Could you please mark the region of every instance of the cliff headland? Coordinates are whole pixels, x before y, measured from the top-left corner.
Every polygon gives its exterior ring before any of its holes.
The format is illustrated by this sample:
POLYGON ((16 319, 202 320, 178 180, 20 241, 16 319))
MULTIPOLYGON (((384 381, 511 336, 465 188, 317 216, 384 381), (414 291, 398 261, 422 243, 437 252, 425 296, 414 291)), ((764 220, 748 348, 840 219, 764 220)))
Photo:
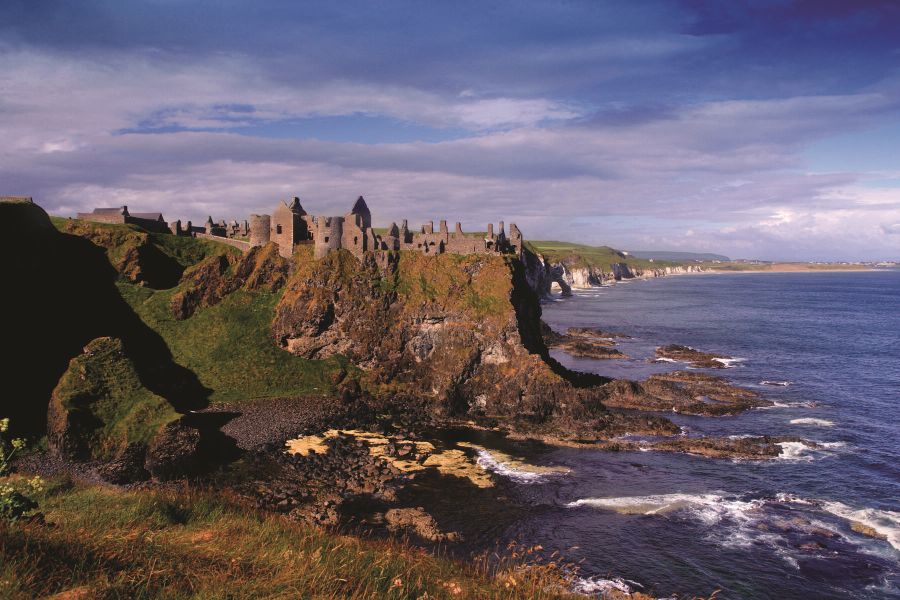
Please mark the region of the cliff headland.
POLYGON ((689 262, 659 261, 637 258, 607 246, 591 246, 555 241, 526 241, 522 259, 525 264, 529 283, 539 295, 548 296, 555 289, 566 295, 574 288, 587 288, 611 284, 623 280, 648 278, 687 273, 696 273, 705 270, 702 266, 689 262))
MULTIPOLYGON (((212 239, 147 230, 134 223, 110 224, 49 217, 37 204, 0 203, 3 219, 16 225, 4 241, 4 278, 18 293, 7 295, 5 313, 13 316, 8 339, 17 352, 2 367, 9 393, 2 409, 23 435, 47 439, 48 451, 34 453, 18 464, 20 471, 76 479, 79 487, 103 482, 140 490, 170 489, 174 480, 315 526, 354 527, 377 536, 405 535, 422 546, 441 545, 463 554, 488 548, 509 521, 527 509, 509 494, 511 482, 504 472, 558 477, 560 468, 527 461, 548 443, 616 451, 639 449, 758 459, 776 457, 787 438, 710 439, 687 437, 661 413, 672 411, 709 416, 734 414, 767 401, 711 375, 682 371, 636 383, 570 371, 550 357, 548 344, 596 358, 626 358, 615 347, 616 334, 582 327, 558 334, 542 324, 540 298, 554 282, 571 287, 690 271, 693 267, 645 263, 611 251, 574 254, 538 243, 516 252, 428 253, 413 250, 331 251, 316 259, 311 245, 296 244, 289 257, 273 242, 244 249, 212 239)), ((95 493, 76 487, 73 498, 95 493)), ((715 360, 701 353, 689 360, 715 360)))

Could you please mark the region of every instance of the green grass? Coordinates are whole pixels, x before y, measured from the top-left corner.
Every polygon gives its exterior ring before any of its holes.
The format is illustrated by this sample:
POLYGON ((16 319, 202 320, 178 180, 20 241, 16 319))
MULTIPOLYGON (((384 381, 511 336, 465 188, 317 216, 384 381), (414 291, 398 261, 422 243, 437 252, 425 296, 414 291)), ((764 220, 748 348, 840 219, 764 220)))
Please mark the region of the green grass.
POLYGON ((556 570, 547 566, 526 568, 522 561, 505 561, 490 567, 486 560, 467 566, 395 542, 362 540, 333 534, 260 512, 218 494, 190 491, 125 491, 56 481, 37 499, 50 525, 0 523, 0 598, 33 598, 68 592, 67 598, 397 598, 541 598, 560 597, 552 588, 562 582, 556 570))
MULTIPOLYGON (((169 289, 158 289, 136 284, 123 276, 116 283, 118 291, 142 321, 163 338, 176 363, 194 372, 203 385, 212 390, 210 401, 230 403, 272 397, 304 395, 327 395, 333 392, 335 376, 353 370, 342 357, 334 357, 323 361, 309 360, 294 356, 276 346, 271 333, 271 323, 280 293, 240 290, 227 295, 218 305, 199 309, 188 320, 176 320, 171 309, 172 296, 189 284, 183 283, 169 289)), ((156 256, 163 256, 184 268, 191 267, 212 256, 225 254, 236 257, 242 254, 236 248, 202 239, 147 232, 137 226, 93 223, 51 216, 52 223, 61 231, 81 236, 104 248, 111 263, 117 268, 126 268, 136 263, 125 258, 132 248, 152 246, 156 256)))
POLYGON ((339 357, 318 361, 297 357, 277 347, 271 335, 270 324, 280 295, 262 291, 250 292, 240 290, 232 293, 216 306, 200 309, 191 317, 183 321, 175 320, 171 310, 171 297, 178 288, 171 290, 154 290, 121 281, 117 284, 121 294, 145 323, 162 336, 177 363, 193 371, 204 386, 213 390, 210 401, 241 402, 258 398, 298 395, 326 395, 333 390, 332 376, 348 368, 346 361, 339 357))
POLYGON ((567 242, 553 241, 529 241, 525 242, 526 247, 532 251, 543 255, 551 262, 562 262, 568 266, 576 268, 587 267, 599 267, 607 271, 613 263, 626 263, 631 266, 645 269, 679 265, 679 263, 664 261, 651 261, 628 256, 613 248, 606 246, 592 246, 567 242))
POLYGON ((492 319, 505 320, 509 315, 509 296, 512 290, 509 257, 485 254, 459 255, 455 254, 425 255, 418 252, 401 252, 396 288, 400 297, 412 311, 425 304, 440 305, 445 311, 467 314, 477 320, 492 319))
POLYGON ((231 246, 200 238, 184 237, 166 234, 150 233, 150 238, 153 244, 184 267, 192 266, 211 256, 222 254, 240 255, 240 250, 231 246))
POLYGON ((221 254, 232 254, 236 256, 241 253, 238 249, 208 240, 197 238, 177 236, 163 233, 151 233, 136 225, 98 223, 55 216, 50 216, 50 220, 59 231, 84 237, 105 248, 113 264, 130 249, 142 245, 151 244, 164 254, 172 258, 183 267, 191 266, 210 256, 221 254))

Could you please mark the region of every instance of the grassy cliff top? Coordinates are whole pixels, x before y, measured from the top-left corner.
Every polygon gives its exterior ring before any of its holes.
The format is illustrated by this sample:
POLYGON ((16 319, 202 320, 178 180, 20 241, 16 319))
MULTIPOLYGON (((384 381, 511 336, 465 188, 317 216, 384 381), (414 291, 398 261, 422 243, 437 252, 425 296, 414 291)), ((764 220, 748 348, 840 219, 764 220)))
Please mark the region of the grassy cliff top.
POLYGON ((665 261, 651 261, 634 257, 608 246, 593 246, 568 242, 556 241, 530 240, 526 242, 526 247, 535 253, 541 254, 552 262, 561 262, 569 267, 600 267, 608 270, 610 265, 616 263, 626 263, 631 266, 646 268, 673 266, 681 263, 665 261))
POLYGON ((103 248, 110 263, 121 274, 115 285, 118 293, 141 323, 162 339, 174 362, 194 374, 201 385, 209 391, 208 400, 212 402, 237 403, 272 397, 308 395, 329 395, 334 389, 334 376, 345 372, 346 363, 338 357, 323 361, 302 359, 283 351, 275 345, 270 327, 275 305, 281 297, 281 291, 237 289, 212 306, 201 306, 188 319, 177 319, 172 309, 173 296, 193 286, 188 276, 191 268, 212 257, 223 256, 234 265, 244 256, 234 247, 204 239, 146 232, 135 225, 103 224, 53 217, 52 222, 62 232, 82 237, 103 248))

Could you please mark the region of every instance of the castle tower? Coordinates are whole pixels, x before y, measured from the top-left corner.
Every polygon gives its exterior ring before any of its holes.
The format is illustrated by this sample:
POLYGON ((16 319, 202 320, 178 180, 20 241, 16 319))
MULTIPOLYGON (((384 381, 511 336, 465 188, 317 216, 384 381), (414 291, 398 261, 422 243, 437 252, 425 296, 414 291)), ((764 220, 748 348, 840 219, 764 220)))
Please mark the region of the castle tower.
POLYGON ((410 232, 408 228, 408 222, 405 218, 402 222, 399 233, 399 239, 401 244, 405 244, 410 242, 410 232))
POLYGON ((271 217, 268 215, 260 215, 254 214, 250 216, 249 230, 250 244, 253 247, 267 245, 271 239, 271 217))
POLYGON ((325 217, 321 216, 316 219, 314 255, 316 259, 322 258, 330 252, 341 248, 343 229, 343 217, 325 217))
POLYGON ((509 243, 516 255, 521 258, 522 254, 523 241, 523 237, 521 232, 515 223, 511 223, 510 226, 509 243))
POLYGON ((302 216, 308 215, 300 203, 299 197, 294 196, 291 203, 288 208, 295 214, 302 216))
POLYGON ((349 214, 354 214, 359 215, 362 219, 362 223, 361 228, 364 229, 372 228, 372 222, 371 213, 362 195, 358 197, 349 214))
MULTIPOLYGON (((273 212, 270 220, 269 233, 270 239, 278 245, 278 253, 285 258, 290 258, 294 251, 294 245, 302 239, 306 239, 306 223, 301 215, 294 212, 285 202, 280 202, 273 212)), ((298 201, 296 206, 300 205, 298 201)))

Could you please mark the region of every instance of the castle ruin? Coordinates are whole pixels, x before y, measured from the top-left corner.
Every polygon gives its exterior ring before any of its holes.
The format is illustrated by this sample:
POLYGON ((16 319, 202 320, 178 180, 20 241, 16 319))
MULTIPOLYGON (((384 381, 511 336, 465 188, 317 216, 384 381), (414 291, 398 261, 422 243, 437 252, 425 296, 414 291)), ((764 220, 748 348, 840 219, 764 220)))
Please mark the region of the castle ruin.
POLYGON ((130 213, 127 206, 121 206, 112 208, 96 208, 90 213, 78 213, 76 218, 83 220, 102 223, 119 224, 132 224, 137 225, 149 231, 158 232, 170 232, 169 226, 161 213, 130 213))
POLYGON ((312 216, 305 211, 296 196, 289 205, 282 200, 271 214, 254 214, 243 222, 208 219, 203 227, 194 227, 189 220, 184 228, 180 220, 167 224, 161 213, 129 213, 127 206, 112 208, 98 208, 90 213, 79 213, 77 218, 102 223, 131 223, 153 231, 218 240, 245 250, 275 241, 282 256, 290 259, 297 245, 312 245, 315 258, 321 258, 333 251, 344 249, 361 258, 366 251, 389 251, 410 250, 430 254, 452 253, 459 254, 492 253, 512 253, 521 258, 523 240, 521 232, 515 224, 510 224, 508 235, 502 220, 496 232, 493 224, 488 224, 484 234, 465 234, 459 222, 451 233, 446 220, 441 220, 436 232, 433 221, 426 223, 417 231, 410 230, 405 219, 398 228, 396 223, 378 233, 372 226, 372 215, 364 199, 361 195, 347 214, 340 216, 312 216))

